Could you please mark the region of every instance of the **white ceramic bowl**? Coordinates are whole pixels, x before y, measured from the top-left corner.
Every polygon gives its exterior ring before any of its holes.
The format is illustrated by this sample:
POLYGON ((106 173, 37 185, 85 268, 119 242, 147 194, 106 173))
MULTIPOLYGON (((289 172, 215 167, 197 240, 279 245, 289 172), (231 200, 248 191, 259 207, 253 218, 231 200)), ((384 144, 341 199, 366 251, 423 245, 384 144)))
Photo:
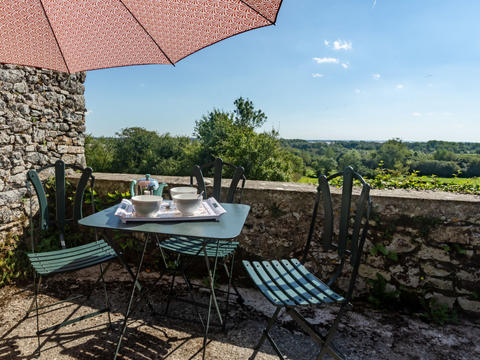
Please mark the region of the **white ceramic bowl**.
POLYGON ((193 215, 200 205, 202 201, 202 197, 196 194, 188 193, 178 194, 172 197, 176 207, 182 214, 188 216, 193 215))
POLYGON ((188 186, 183 186, 181 187, 174 187, 170 189, 170 194, 172 198, 172 200, 175 195, 184 194, 197 194, 197 189, 196 187, 188 186))
POLYGON ((160 206, 163 200, 162 196, 150 195, 139 195, 131 198, 132 203, 134 207, 136 215, 143 217, 147 217, 151 216, 160 209, 160 206))

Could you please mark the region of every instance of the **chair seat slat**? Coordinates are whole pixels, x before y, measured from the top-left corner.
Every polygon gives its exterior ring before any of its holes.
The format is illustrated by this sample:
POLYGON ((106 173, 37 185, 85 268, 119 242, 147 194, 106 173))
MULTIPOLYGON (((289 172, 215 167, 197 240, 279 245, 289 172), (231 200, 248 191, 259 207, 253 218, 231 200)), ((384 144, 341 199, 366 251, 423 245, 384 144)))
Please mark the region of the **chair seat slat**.
POLYGON ((75 247, 64 249, 38 253, 29 253, 28 256, 30 257, 43 258, 47 258, 50 256, 58 256, 59 252, 63 254, 67 254, 71 253, 74 254, 77 252, 86 250, 90 248, 96 248, 101 245, 109 245, 103 240, 97 240, 99 241, 92 242, 84 245, 80 245, 75 247))
POLYGON ((59 266, 59 265, 51 267, 37 267, 33 265, 36 271, 41 275, 47 275, 57 273, 62 273, 66 272, 79 270, 83 269, 99 264, 103 263, 112 259, 116 258, 116 255, 106 255, 104 256, 100 256, 94 257, 87 259, 82 259, 82 261, 74 261, 70 263, 63 266, 59 266))
POLYGON ((93 249, 79 253, 75 255, 67 254, 62 254, 60 249, 58 256, 56 257, 42 258, 38 258, 30 257, 32 264, 37 263, 41 263, 58 264, 71 262, 80 259, 95 255, 108 254, 116 254, 111 247, 108 246, 104 247, 93 249))
POLYGON ((278 269, 283 267, 284 270, 293 281, 303 288, 311 296, 316 300, 311 300, 312 303, 329 303, 333 301, 314 286, 304 277, 298 272, 288 260, 281 260, 279 261, 275 260, 271 263, 278 269))
POLYGON ((274 292, 269 289, 264 283, 257 274, 252 264, 248 261, 244 261, 242 262, 247 272, 254 283, 259 289, 266 298, 273 304, 278 306, 282 306, 286 304, 282 301, 276 296, 274 292))
POLYGON ((336 293, 332 290, 324 283, 312 274, 301 264, 299 260, 295 259, 291 259, 290 261, 300 273, 308 279, 312 285, 316 286, 319 290, 326 294, 335 301, 340 302, 344 301, 344 298, 336 293))
POLYGON ((84 264, 104 258, 114 256, 114 254, 110 253, 100 253, 98 254, 92 254, 88 256, 80 258, 70 260, 62 262, 44 262, 32 263, 33 266, 37 268, 41 268, 47 271, 54 269, 58 269, 63 267, 78 266, 84 266, 81 264, 84 264))
MULTIPOLYGON (((159 247, 185 255, 193 255, 204 256, 202 249, 204 243, 204 239, 197 239, 178 237, 171 238, 159 243, 159 247)), ((217 243, 216 242, 208 242, 206 246, 207 257, 225 257, 233 253, 240 243, 233 241, 220 241, 217 254, 217 243)))
POLYGON ((253 261, 252 265, 257 274, 261 280, 264 286, 270 289, 279 300, 285 305, 290 306, 294 306, 298 304, 287 296, 282 288, 277 285, 268 275, 260 262, 253 261))
POLYGON ((267 273, 270 277, 271 281, 278 285, 284 292, 286 296, 299 305, 308 305, 312 303, 309 299, 314 299, 292 279, 290 281, 284 278, 285 273, 280 274, 276 270, 274 266, 268 261, 263 261, 262 264, 267 273))

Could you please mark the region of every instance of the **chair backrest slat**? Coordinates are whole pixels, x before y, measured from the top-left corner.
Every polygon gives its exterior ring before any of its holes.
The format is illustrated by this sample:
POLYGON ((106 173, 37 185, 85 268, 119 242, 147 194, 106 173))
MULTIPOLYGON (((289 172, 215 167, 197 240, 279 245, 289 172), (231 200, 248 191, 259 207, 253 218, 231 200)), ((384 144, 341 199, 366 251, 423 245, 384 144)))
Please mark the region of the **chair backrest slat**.
MULTIPOLYGON (((332 201, 330 189, 329 184, 327 179, 324 175, 319 177, 319 189, 321 193, 323 202, 324 210, 324 220, 322 236, 322 246, 326 249, 330 249, 332 245, 334 226, 334 221, 332 201)), ((313 232, 312 234, 308 236, 313 236, 313 232)))
POLYGON ((335 282, 342 272, 344 268, 344 264, 349 260, 353 267, 350 282, 348 295, 350 299, 355 281, 358 274, 358 269, 368 229, 368 219, 370 215, 371 204, 370 197, 370 187, 359 174, 354 171, 351 167, 347 167, 343 172, 332 175, 327 178, 323 175, 318 178, 319 185, 317 191, 312 219, 306 244, 303 255, 302 262, 306 263, 315 235, 315 230, 317 221, 318 209, 321 199, 324 209, 324 213, 321 244, 322 248, 327 251, 337 248, 339 261, 328 282, 329 287, 335 282), (340 217, 337 241, 335 243, 335 236, 333 204, 329 185, 329 181, 340 176, 343 176, 343 185, 341 199, 341 204, 340 217), (362 188, 361 193, 356 203, 353 225, 350 234, 350 218, 353 184, 354 179, 358 180, 362 188))
POLYGON ((190 185, 192 186, 194 185, 193 180, 194 176, 195 177, 197 185, 197 187, 200 192, 203 191, 203 198, 205 199, 207 198, 206 189, 206 185, 204 179, 203 173, 201 167, 198 165, 194 165, 192 169, 192 172, 190 178, 190 185))
POLYGON ((218 158, 217 157, 214 161, 214 177, 213 192, 212 196, 218 201, 220 201, 221 193, 221 185, 223 169, 223 163, 222 159, 218 158))
MULTIPOLYGON (((67 165, 61 160, 57 160, 54 165, 49 165, 37 170, 32 169, 27 172, 27 182, 33 184, 39 203, 40 227, 43 231, 49 228, 50 223, 48 208, 48 203, 44 187, 39 177, 39 173, 48 168, 54 167, 55 173, 55 222, 59 233, 61 248, 66 248, 64 232, 66 223, 72 221, 75 223, 83 217, 82 211, 84 194, 90 179, 93 192, 93 181, 94 183, 93 170, 90 168, 84 168, 74 165, 67 165), (77 185, 73 205, 73 215, 72 219, 67 219, 66 206, 66 182, 65 178, 66 172, 66 168, 71 168, 82 172, 81 176, 77 185)), ((30 214, 30 220, 33 221, 33 214, 30 214)))
POLYGON ((340 257, 343 257, 345 251, 347 246, 348 230, 350 218, 350 213, 351 201, 353 182, 353 169, 350 167, 346 167, 343 173, 343 184, 342 188, 341 209, 339 226, 338 245, 338 252, 340 257))
POLYGON ((55 172, 56 194, 56 219, 61 235, 64 231, 66 215, 66 207, 65 200, 66 202, 65 181, 65 164, 62 160, 58 160, 55 164, 55 172))
POLYGON ((48 229, 49 223, 48 207, 47 198, 42 184, 37 171, 32 169, 27 172, 27 181, 31 182, 35 190, 39 203, 40 225, 40 229, 44 230, 48 229))
POLYGON ((351 247, 350 249, 351 253, 350 261, 352 266, 353 265, 357 256, 357 252, 359 251, 359 240, 360 232, 362 224, 362 221, 365 217, 367 209, 367 205, 369 196, 369 186, 363 186, 361 194, 356 206, 356 213, 352 232, 351 243, 351 247))
POLYGON ((242 191, 245 184, 244 169, 243 167, 239 166, 235 168, 235 171, 231 181, 227 196, 226 202, 229 203, 233 203, 234 201, 235 194, 239 183, 241 179, 242 181, 241 191, 242 191))
POLYGON ((84 216, 82 214, 83 203, 83 199, 85 191, 89 181, 92 177, 93 169, 89 167, 83 171, 79 181, 77 187, 74 200, 73 219, 75 223, 84 216))
POLYGON ((221 158, 217 158, 213 161, 202 165, 203 166, 196 165, 192 168, 192 172, 190 178, 190 183, 193 187, 193 178, 195 178, 198 190, 203 192, 204 199, 207 198, 206 186, 203 174, 203 170, 208 169, 213 167, 213 190, 212 195, 217 201, 222 202, 221 195, 223 172, 225 166, 232 168, 234 172, 227 194, 226 201, 224 202, 230 203, 234 202, 236 191, 241 180, 241 188, 242 190, 245 184, 244 168, 242 167, 223 162, 221 158))

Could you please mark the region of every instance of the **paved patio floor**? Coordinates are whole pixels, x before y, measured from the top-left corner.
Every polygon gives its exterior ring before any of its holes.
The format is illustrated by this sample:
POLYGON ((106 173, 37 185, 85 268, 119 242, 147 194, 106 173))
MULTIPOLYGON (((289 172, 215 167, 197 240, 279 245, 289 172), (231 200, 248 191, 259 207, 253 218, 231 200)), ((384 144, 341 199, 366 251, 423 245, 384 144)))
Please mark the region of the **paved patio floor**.
MULTIPOLYGON (((457 324, 440 326, 402 315, 376 311, 360 306, 344 317, 335 341, 337 346, 353 359, 480 359, 480 322, 463 318, 457 324)), ((122 359, 198 359, 202 341, 202 327, 179 318, 195 318, 192 307, 180 302, 173 302, 169 317, 153 316, 143 302, 138 306, 129 325, 121 351, 122 359)), ((113 354, 131 285, 124 271, 115 265, 116 269, 107 276, 108 287, 111 297, 113 312, 112 316, 113 330, 109 330, 106 313, 65 327, 42 337, 42 359, 111 359, 113 354)), ((254 289, 241 289, 246 299, 246 306, 233 305, 232 317, 226 334, 214 327, 207 350, 207 359, 248 359, 266 323, 267 317, 273 310, 254 289)), ((30 303, 31 289, 27 286, 10 286, 0 289, 0 359, 33 359, 37 343, 35 332, 35 316, 21 321, 30 303)), ((289 359, 315 359, 317 350, 313 342, 295 327, 288 317, 282 317, 282 324, 275 327, 273 335, 289 359)), ((48 281, 43 287, 42 304, 52 303, 73 293, 85 293, 92 284, 91 274, 83 272, 48 281)), ((56 307, 58 311, 45 313, 40 319, 41 327, 50 326, 68 317, 76 309, 74 317, 99 308, 103 305, 103 292, 101 285, 94 293, 87 306, 81 306, 77 303, 65 303, 56 307)), ((314 320, 322 330, 324 323, 333 318, 333 311, 307 309, 304 315, 314 320)), ((156 304, 164 303, 167 284, 162 281, 152 292, 151 299, 156 304)), ((256 359, 277 359, 272 349, 266 344, 256 359)), ((198 299, 208 300, 206 293, 198 292, 198 299)), ((149 273, 145 283, 153 282, 154 274, 149 273)), ((179 295, 183 292, 179 283, 179 295)))

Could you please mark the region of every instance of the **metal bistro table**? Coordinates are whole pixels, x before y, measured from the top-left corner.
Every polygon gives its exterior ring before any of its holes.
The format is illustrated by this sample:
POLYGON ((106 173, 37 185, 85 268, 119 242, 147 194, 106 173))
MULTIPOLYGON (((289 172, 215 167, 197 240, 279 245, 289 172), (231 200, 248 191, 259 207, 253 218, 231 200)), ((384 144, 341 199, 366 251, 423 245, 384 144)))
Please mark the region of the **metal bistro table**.
MULTIPOLYGON (((131 308, 135 295, 136 287, 141 293, 142 287, 138 280, 148 243, 151 235, 155 236, 159 234, 200 238, 204 240, 203 251, 207 266, 210 291, 207 319, 205 327, 203 346, 203 357, 205 357, 212 301, 218 313, 220 312, 217 302, 214 289, 214 281, 217 264, 216 260, 212 269, 211 269, 206 250, 206 246, 209 241, 215 240, 218 248, 219 240, 230 240, 235 238, 240 234, 250 209, 249 205, 239 204, 220 203, 227 212, 220 217, 219 221, 200 221, 166 222, 123 223, 115 214, 118 205, 109 208, 81 219, 78 224, 99 229, 115 230, 129 232, 139 232, 146 233, 143 249, 135 274, 122 259, 112 240, 105 231, 103 236, 119 255, 120 259, 132 278, 133 282, 131 293, 121 332, 118 341, 114 357, 116 360, 127 326, 127 322, 131 312, 131 308)), ((153 309, 147 297, 147 303, 152 311, 153 309)))

